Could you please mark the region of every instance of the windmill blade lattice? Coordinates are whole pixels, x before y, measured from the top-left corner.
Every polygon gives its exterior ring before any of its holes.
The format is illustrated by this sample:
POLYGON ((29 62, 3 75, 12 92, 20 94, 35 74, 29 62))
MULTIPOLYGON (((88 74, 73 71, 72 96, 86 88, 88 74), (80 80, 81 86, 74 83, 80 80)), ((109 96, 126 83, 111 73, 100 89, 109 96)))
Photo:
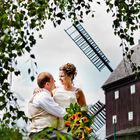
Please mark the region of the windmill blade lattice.
POLYGON ((109 60, 107 58, 97 45, 94 41, 82 26, 79 22, 77 24, 73 24, 72 26, 65 30, 65 31, 77 45, 89 59, 95 66, 100 72, 105 66, 112 72, 113 71, 111 67, 109 65, 109 60))
POLYGON ((93 132, 94 133, 96 133, 104 124, 105 126, 106 117, 105 116, 106 114, 105 105, 99 101, 93 105, 91 105, 87 108, 90 108, 88 109, 89 111, 89 115, 94 115, 95 117, 93 121, 93 126, 92 124, 93 132))

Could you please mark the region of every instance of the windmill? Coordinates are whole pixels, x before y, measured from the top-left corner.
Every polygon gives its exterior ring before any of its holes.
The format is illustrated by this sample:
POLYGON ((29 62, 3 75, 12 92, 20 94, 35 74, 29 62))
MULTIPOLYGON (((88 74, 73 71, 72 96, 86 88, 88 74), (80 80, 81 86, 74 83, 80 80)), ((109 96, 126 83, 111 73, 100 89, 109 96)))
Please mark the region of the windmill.
MULTIPOLYGON (((97 45, 93 39, 90 36, 87 32, 79 22, 76 22, 76 23, 69 27, 70 28, 65 29, 65 31, 75 43, 82 51, 88 58, 96 68, 100 71, 105 67, 107 67, 110 72, 113 72, 113 70, 109 64, 110 61, 109 61, 105 55, 97 45)), ((97 132, 105 123, 105 114, 106 110, 105 109, 105 105, 99 101, 93 105, 89 106, 89 114, 92 115, 94 114, 95 117, 94 122, 93 129, 93 133, 97 132)))

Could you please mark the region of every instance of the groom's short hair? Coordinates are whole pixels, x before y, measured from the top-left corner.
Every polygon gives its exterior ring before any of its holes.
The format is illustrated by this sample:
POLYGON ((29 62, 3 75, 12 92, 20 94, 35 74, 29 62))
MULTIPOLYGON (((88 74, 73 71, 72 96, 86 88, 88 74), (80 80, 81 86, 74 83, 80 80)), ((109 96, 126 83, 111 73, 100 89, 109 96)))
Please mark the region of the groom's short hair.
POLYGON ((51 76, 50 78, 51 74, 47 72, 42 72, 38 75, 37 79, 37 83, 40 88, 44 88, 44 87, 46 83, 46 82, 50 82, 51 76))

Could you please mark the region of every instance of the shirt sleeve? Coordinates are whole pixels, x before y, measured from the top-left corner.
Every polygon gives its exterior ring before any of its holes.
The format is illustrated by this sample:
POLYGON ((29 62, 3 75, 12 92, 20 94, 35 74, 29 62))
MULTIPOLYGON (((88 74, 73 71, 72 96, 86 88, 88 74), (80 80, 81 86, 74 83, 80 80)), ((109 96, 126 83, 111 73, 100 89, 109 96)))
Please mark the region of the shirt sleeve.
POLYGON ((60 105, 56 103, 49 93, 48 93, 44 91, 43 91, 39 93, 34 97, 33 103, 37 106, 40 107, 50 114, 51 114, 57 117, 62 117, 60 118, 64 117, 64 116, 66 113, 65 109, 59 106, 60 105))

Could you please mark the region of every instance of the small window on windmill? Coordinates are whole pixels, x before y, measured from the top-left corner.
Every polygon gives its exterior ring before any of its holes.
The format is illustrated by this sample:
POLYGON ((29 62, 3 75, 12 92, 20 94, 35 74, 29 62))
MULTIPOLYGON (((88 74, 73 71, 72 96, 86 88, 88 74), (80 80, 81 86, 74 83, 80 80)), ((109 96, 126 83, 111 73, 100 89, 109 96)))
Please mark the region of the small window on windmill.
POLYGON ((131 112, 128 112, 128 121, 132 121, 133 119, 133 111, 129 111, 131 112))
POLYGON ((117 122, 117 115, 113 115, 112 118, 112 124, 116 124, 117 122))
POLYGON ((120 98, 119 97, 119 90, 116 90, 114 93, 115 100, 116 99, 120 98))
POLYGON ((131 94, 135 94, 135 84, 134 84, 130 86, 130 92, 131 94))

